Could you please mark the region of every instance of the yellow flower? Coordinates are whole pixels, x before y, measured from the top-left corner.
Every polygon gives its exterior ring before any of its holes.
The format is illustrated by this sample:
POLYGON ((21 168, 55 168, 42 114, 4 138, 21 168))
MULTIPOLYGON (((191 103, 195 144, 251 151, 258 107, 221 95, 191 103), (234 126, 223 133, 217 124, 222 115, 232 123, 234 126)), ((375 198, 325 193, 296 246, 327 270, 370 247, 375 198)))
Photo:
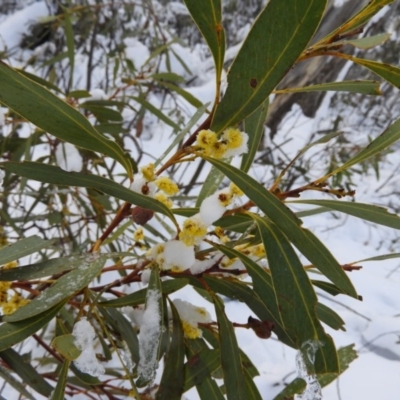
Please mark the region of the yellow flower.
POLYGON ((17 309, 17 305, 12 303, 7 303, 2 306, 3 310, 3 314, 6 315, 12 314, 17 309))
POLYGON ((147 165, 142 167, 141 170, 143 177, 148 181, 153 181, 155 178, 156 177, 155 172, 155 167, 153 163, 151 163, 147 165))
POLYGON ((237 148, 241 146, 243 142, 243 139, 242 132, 235 128, 229 128, 224 131, 222 138, 227 144, 228 149, 233 149, 237 148))
POLYGON ((187 322, 182 320, 182 326, 184 334, 185 337, 189 339, 195 339, 201 337, 202 333, 202 331, 197 327, 187 322))
POLYGON ((165 193, 159 192, 153 197, 157 200, 164 204, 166 207, 171 208, 172 208, 173 204, 173 202, 164 194, 165 193))
POLYGON ((2 266, 1 269, 9 269, 14 268, 18 266, 18 262, 17 261, 13 261, 8 263, 7 263, 2 266))
POLYGON ((212 147, 218 140, 216 133, 210 130, 202 130, 198 133, 197 138, 197 140, 196 145, 204 149, 208 149, 212 147))
POLYGON ((176 183, 171 180, 170 178, 166 177, 159 177, 155 182, 155 183, 159 189, 165 192, 166 194, 171 196, 176 194, 179 190, 179 188, 176 183))
POLYGON ((232 195, 237 196, 239 197, 244 195, 244 193, 236 184, 232 182, 230 185, 230 190, 232 194, 232 195))
POLYGON ((139 227, 134 233, 134 240, 136 241, 140 241, 144 240, 144 235, 143 228, 139 227))
POLYGON ((264 245, 260 243, 260 244, 257 245, 252 247, 251 250, 251 254, 256 257, 259 258, 261 258, 265 256, 266 255, 264 245))
POLYGON ((198 243, 203 239, 207 232, 207 228, 198 217, 194 216, 194 217, 186 219, 183 224, 182 230, 179 234, 179 239, 187 246, 192 246, 198 243))
POLYGON ((224 190, 218 194, 218 199, 222 206, 226 207, 231 203, 232 199, 232 194, 224 190))
POLYGON ((223 142, 217 142, 213 145, 211 154, 214 158, 219 159, 224 158, 224 156, 228 148, 227 144, 223 142))

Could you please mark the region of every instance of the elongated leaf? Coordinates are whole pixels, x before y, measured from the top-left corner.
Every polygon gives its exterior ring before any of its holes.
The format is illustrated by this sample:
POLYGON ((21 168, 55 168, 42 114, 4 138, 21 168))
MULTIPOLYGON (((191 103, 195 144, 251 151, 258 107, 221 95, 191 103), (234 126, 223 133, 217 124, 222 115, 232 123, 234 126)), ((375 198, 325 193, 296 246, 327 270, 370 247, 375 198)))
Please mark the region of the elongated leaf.
POLYGON ((325 291, 333 296, 335 296, 339 294, 343 294, 343 291, 338 288, 337 286, 325 281, 316 280, 312 280, 313 285, 325 291))
POLYGON ((232 323, 227 318, 224 311, 224 305, 218 296, 214 295, 213 298, 218 322, 219 328, 219 337, 221 356, 221 363, 224 375, 224 381, 228 400, 241 400, 249 398, 247 392, 244 380, 244 376, 237 341, 232 323))
POLYGON ((372 48, 382 44, 390 38, 390 35, 387 33, 383 33, 372 36, 370 36, 362 38, 350 40, 345 40, 341 42, 338 43, 349 44, 357 48, 364 49, 364 50, 372 48))
MULTIPOLYGON (((21 396, 25 396, 27 399, 31 400, 35 400, 31 393, 28 392, 23 384, 18 380, 14 378, 10 372, 6 368, 1 365, 0 366, 0 376, 3 380, 5 382, 15 389, 21 396)), ((1 395, 1 400, 8 400, 10 399, 5 399, 1 395)))
POLYGON ((225 50, 225 33, 222 24, 221 0, 204 0, 200 1, 196 0, 184 0, 185 3, 195 23, 203 36, 209 47, 213 56, 218 80, 220 76, 223 66, 225 50))
POLYGON ((210 277, 204 278, 209 283, 211 288, 224 295, 233 298, 239 297, 242 300, 252 309, 261 320, 274 322, 274 331, 280 340, 292 347, 296 345, 293 339, 284 328, 282 319, 279 310, 275 290, 273 286, 271 276, 255 262, 243 254, 236 250, 225 246, 218 246, 218 249, 230 258, 238 257, 244 264, 253 282, 254 293, 247 287, 248 296, 244 288, 239 289, 238 285, 233 285, 233 282, 225 282, 225 280, 217 280, 210 277), (258 297, 264 305, 265 309, 261 315, 253 309, 254 298, 258 297), (224 286, 229 286, 223 291, 224 286))
POLYGON ((285 329, 299 348, 309 340, 317 340, 323 344, 316 353, 316 372, 338 372, 338 363, 336 351, 332 338, 326 334, 316 315, 315 308, 317 304, 317 298, 308 276, 295 252, 289 242, 276 226, 253 213, 253 217, 257 224, 261 234, 267 256, 273 284, 276 292, 276 296, 279 309, 285 329))
POLYGON ((185 370, 185 392, 187 387, 192 387, 192 381, 195 385, 201 400, 207 400, 211 399, 220 400, 224 400, 225 398, 222 393, 215 380, 211 378, 210 374, 216 370, 220 365, 220 354, 219 350, 212 350, 205 344, 204 339, 195 339, 186 341, 186 353, 188 360, 185 370), (217 355, 217 359, 213 357, 217 355))
POLYGON ((363 149, 347 162, 319 180, 317 181, 324 181, 330 177, 336 175, 336 174, 364 161, 386 149, 400 139, 400 118, 390 126, 381 134, 371 142, 368 146, 363 149))
POLYGON ((161 162, 173 149, 184 137, 204 114, 209 104, 210 103, 206 103, 198 108, 190 120, 184 128, 177 134, 175 138, 168 147, 163 153, 156 161, 154 164, 156 166, 160 164, 161 162))
POLYGON ((365 259, 360 260, 355 262, 350 263, 352 264, 357 264, 362 262, 377 261, 381 261, 396 258, 400 258, 400 253, 392 253, 390 254, 386 254, 373 257, 365 259))
POLYGON ((208 161, 219 169, 243 191, 279 228, 293 243, 304 256, 308 258, 321 272, 346 293, 353 297, 357 298, 357 294, 350 280, 327 248, 320 242, 318 238, 309 231, 301 227, 301 222, 283 203, 256 181, 252 178, 238 169, 219 160, 206 158, 208 161))
POLYGON ((315 309, 317 315, 319 320, 323 322, 329 326, 333 329, 337 330, 341 330, 345 331, 344 327, 345 323, 341 317, 334 311, 325 305, 321 303, 318 302, 315 309))
POLYGON ((111 309, 106 309, 102 307, 98 307, 99 310, 104 317, 108 324, 117 332, 119 336, 126 344, 131 354, 133 365, 137 365, 139 361, 139 343, 137 335, 131 324, 123 314, 119 310, 111 309))
POLYGON ((64 400, 65 398, 65 390, 67 382, 68 372, 70 364, 70 361, 66 360, 63 361, 62 367, 58 375, 57 380, 57 384, 52 394, 51 395, 50 400, 64 400))
POLYGON ((214 193, 219 187, 224 179, 224 175, 219 169, 212 167, 201 189, 196 201, 196 207, 200 207, 203 200, 214 193))
MULTIPOLYGON (((144 304, 146 299, 147 288, 144 288, 132 293, 116 299, 101 302, 100 304, 105 307, 113 307, 134 306, 144 304)), ((161 282, 161 289, 163 294, 167 295, 179 290, 188 284, 189 280, 184 278, 182 279, 176 279, 164 281, 161 282)))
POLYGON ((97 132, 87 119, 75 109, 40 85, 21 74, 4 63, 0 61, 0 102, 40 128, 61 139, 83 148, 102 153, 111 157, 122 164, 131 178, 133 174, 132 167, 129 160, 119 145, 97 132))
POLYGON ((264 134, 264 127, 267 116, 269 105, 269 98, 267 98, 257 109, 256 111, 246 118, 243 122, 243 129, 249 136, 248 149, 247 153, 243 155, 240 169, 245 172, 248 172, 253 163, 256 154, 258 150, 264 134))
POLYGON ((65 171, 57 167, 33 162, 13 163, 8 162, 1 164, 5 169, 21 176, 43 182, 59 185, 84 187, 89 188, 93 188, 120 199, 153 211, 158 212, 170 217, 176 226, 177 224, 171 211, 159 201, 132 191, 129 189, 110 180, 97 176, 65 171))
POLYGON ((167 354, 166 354, 164 370, 161 380, 159 389, 156 398, 158 400, 179 400, 181 399, 184 387, 184 359, 185 355, 184 348, 184 339, 182 325, 178 312, 171 301, 170 305, 172 313, 172 324, 173 326, 172 337, 167 354))
POLYGON ((263 400, 253 379, 249 372, 246 368, 244 368, 244 372, 245 382, 249 400, 263 400))
POLYGON ((159 84, 177 93, 190 104, 194 107, 199 108, 203 106, 203 103, 193 95, 189 92, 183 89, 179 86, 169 82, 162 81, 158 81, 159 84))
POLYGON ((56 242, 53 240, 44 240, 37 236, 33 236, 26 238, 22 239, 17 242, 10 245, 4 247, 0 249, 0 265, 6 264, 6 263, 17 260, 21 258, 29 255, 46 248, 53 246, 56 242))
POLYGON ((26 362, 22 356, 12 348, 10 348, 0 352, 0 358, 4 360, 9 367, 17 374, 19 375, 23 382, 25 384, 29 386, 37 392, 44 396, 50 396, 53 388, 37 371, 31 364, 26 362))
POLYGON ((22 341, 30 336, 36 332, 54 318, 56 315, 64 305, 64 303, 61 303, 56 306, 34 317, 25 320, 20 322, 12 323, 3 323, 0 327, 0 351, 4 350, 22 341))
POLYGON ((274 91, 278 94, 291 93, 306 92, 323 91, 336 91, 345 92, 366 94, 371 95, 381 95, 382 93, 380 89, 380 81, 364 80, 358 80, 354 81, 330 82, 302 87, 290 88, 274 91))
POLYGON ((236 125, 259 107, 268 97, 300 55, 313 36, 319 24, 325 9, 326 0, 270 0, 257 18, 230 69, 228 76, 228 88, 216 111, 211 127, 214 131, 219 132, 228 127, 236 125))
POLYGON ((400 229, 400 218, 398 215, 390 213, 386 208, 377 206, 370 204, 343 201, 329 200, 299 200, 292 203, 312 204, 329 208, 368 221, 395 229, 400 229))
POLYGON ((13 322, 25 320, 42 313, 82 290, 98 275, 103 267, 105 261, 105 257, 95 255, 93 260, 88 259, 76 269, 62 276, 51 286, 45 290, 38 296, 24 306, 18 309, 12 314, 4 317, 5 320, 9 322, 13 322))
POLYGON ((138 368, 138 379, 136 382, 137 387, 142 387, 154 379, 158 363, 158 356, 161 342, 163 327, 163 301, 158 266, 153 266, 146 295, 146 303, 139 340, 140 348, 140 358, 138 368))
POLYGON ((179 125, 178 125, 167 116, 158 108, 153 105, 143 98, 130 96, 131 100, 132 99, 141 105, 151 113, 153 114, 168 125, 172 127, 175 131, 179 131, 180 129, 179 125))
POLYGON ((340 53, 342 58, 345 58, 353 62, 363 66, 367 68, 394 86, 400 89, 400 68, 392 65, 375 61, 358 58, 347 54, 340 53))
MULTIPOLYGON (((197 353, 190 357, 185 365, 185 375, 184 392, 185 392, 194 386, 199 384, 205 380, 208 377, 220 366, 220 354, 219 350, 214 349, 210 349, 206 347, 197 353)), ((191 347, 192 340, 186 344, 191 347)))

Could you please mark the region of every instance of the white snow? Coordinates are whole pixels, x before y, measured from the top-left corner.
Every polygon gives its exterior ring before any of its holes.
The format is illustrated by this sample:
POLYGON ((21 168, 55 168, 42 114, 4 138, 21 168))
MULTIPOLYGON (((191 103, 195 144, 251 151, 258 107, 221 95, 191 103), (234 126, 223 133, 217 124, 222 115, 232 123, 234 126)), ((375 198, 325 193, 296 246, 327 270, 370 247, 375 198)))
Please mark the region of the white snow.
POLYGON ((187 246, 179 240, 171 240, 166 243, 164 249, 164 260, 163 269, 172 269, 185 270, 189 268, 194 264, 195 260, 194 246, 187 246))
POLYGON ((154 289, 147 290, 146 303, 146 307, 142 319, 142 323, 140 327, 139 341, 140 345, 139 350, 139 356, 140 356, 138 368, 138 375, 142 377, 147 381, 150 381, 154 379, 158 365, 157 357, 159 345, 159 340, 161 332, 161 318, 158 303, 161 296, 160 292, 154 289))
POLYGON ((79 152, 76 147, 69 143, 59 143, 56 148, 55 157, 56 155, 57 164, 59 167, 67 171, 72 171, 81 172, 83 164, 83 160, 79 152))
POLYGON ((215 221, 222 217, 226 210, 226 209, 221 203, 218 197, 220 193, 220 190, 212 195, 204 199, 200 207, 200 212, 199 210, 200 217, 204 224, 208 226, 212 225, 215 221))
POLYGON ((94 340, 96 336, 94 329, 84 316, 83 318, 75 324, 73 330, 73 334, 75 337, 75 344, 82 352, 78 358, 74 362, 75 366, 82 372, 89 374, 96 377, 103 375, 105 372, 103 365, 97 360, 96 355, 94 349, 94 340))

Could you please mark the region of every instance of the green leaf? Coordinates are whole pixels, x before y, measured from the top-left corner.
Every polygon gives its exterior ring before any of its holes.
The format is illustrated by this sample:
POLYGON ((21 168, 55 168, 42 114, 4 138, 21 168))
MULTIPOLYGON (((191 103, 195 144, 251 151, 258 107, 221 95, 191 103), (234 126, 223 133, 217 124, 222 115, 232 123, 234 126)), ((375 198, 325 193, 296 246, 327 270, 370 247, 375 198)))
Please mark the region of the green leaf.
POLYGON ((380 82, 371 80, 357 80, 353 81, 331 82, 302 87, 290 88, 274 91, 278 94, 293 93, 303 92, 326 91, 336 91, 345 92, 366 94, 371 95, 382 95, 380 88, 380 82))
POLYGON ((313 285, 325 291, 333 296, 335 296, 339 294, 343 294, 343 291, 338 288, 337 286, 325 281, 316 280, 312 280, 313 285))
POLYGON ((51 395, 50 400, 64 400, 65 396, 65 390, 67 382, 68 372, 70 364, 70 361, 66 360, 64 360, 61 369, 58 374, 57 379, 57 384, 52 394, 51 395))
POLYGON ((209 47, 213 56, 216 69, 217 79, 218 81, 220 78, 223 67, 225 49, 225 33, 222 24, 221 0, 204 0, 200 1, 196 0, 184 0, 185 3, 195 23, 203 36, 209 47))
POLYGON ((44 240, 37 236, 30 236, 30 237, 22 239, 17 242, 10 245, 4 247, 0 249, 0 265, 6 264, 6 263, 17 260, 21 258, 29 255, 41 250, 52 246, 55 244, 55 240, 44 240))
POLYGON ((24 306, 16 310, 14 313, 4 317, 4 320, 11 322, 21 321, 32 317, 42 313, 77 293, 87 286, 100 272, 103 267, 106 258, 96 254, 92 254, 87 257, 86 262, 82 263, 78 268, 60 277, 53 285, 46 289, 38 296, 24 306))
MULTIPOLYGON (((318 380, 321 386, 324 387, 339 377, 339 375, 345 371, 353 360, 357 358, 357 354, 353 348, 354 344, 345 347, 338 350, 338 356, 340 369, 340 373, 333 373, 321 374, 317 375, 318 380)), ((306 386, 305 380, 299 378, 295 378, 292 382, 283 389, 273 400, 283 400, 292 399, 295 394, 299 394, 303 392, 306 386)))
POLYGON ((219 337, 221 356, 221 363, 224 375, 224 381, 228 400, 240 400, 249 399, 244 380, 244 376, 237 342, 234 329, 231 322, 228 319, 225 314, 223 302, 221 300, 217 295, 213 295, 213 297, 216 313, 219 329, 219 337))
POLYGON ((207 400, 211 399, 220 400, 224 400, 225 398, 222 394, 220 389, 213 378, 211 378, 211 374, 220 367, 220 354, 219 350, 209 348, 203 339, 186 340, 186 350, 188 361, 185 367, 185 391, 195 385, 201 400, 207 400))
POLYGON ((249 308, 253 310, 262 321, 271 321, 275 324, 274 331, 280 340, 292 347, 296 347, 296 343, 283 326, 283 322, 278 307, 275 290, 273 286, 271 276, 261 267, 255 262, 235 249, 220 245, 217 248, 230 258, 238 257, 244 264, 252 280, 253 284, 254 292, 248 287, 246 292, 245 288, 240 289, 238 284, 233 285, 233 282, 222 280, 216 280, 216 282, 209 282, 209 277, 204 277, 212 289, 226 296, 233 298, 239 298, 247 304, 249 308), (258 297, 264 305, 265 310, 262 310, 262 313, 256 311, 253 307, 257 307, 253 301, 258 297), (229 288, 223 289, 224 286, 229 288))
POLYGON ((362 59, 349 55, 342 54, 341 57, 349 60, 355 63, 363 66, 367 68, 394 86, 400 89, 400 68, 389 64, 370 60, 362 59))
POLYGON ((290 335, 297 347, 301 348, 304 343, 311 340, 316 340, 323 344, 316 353, 316 372, 338 372, 338 363, 336 351, 332 338, 326 334, 316 315, 315 308, 317 304, 317 298, 308 276, 290 243, 275 225, 252 213, 262 237, 267 257, 278 306, 286 332, 290 335))
POLYGON ((22 341, 38 331, 41 328, 54 318, 56 315, 64 305, 64 302, 52 308, 34 317, 25 320, 20 322, 12 323, 3 323, 0 327, 0 351, 4 350, 22 341))
POLYGON ((177 124, 168 117, 158 108, 153 105, 143 98, 139 97, 130 96, 128 97, 135 101, 141 105, 151 113, 153 114, 168 125, 172 127, 175 131, 179 131, 180 129, 179 125, 177 124))
POLYGON ((344 327, 345 323, 341 317, 334 311, 325 305, 321 303, 318 302, 315 309, 317 315, 319 320, 320 320, 332 328, 332 329, 345 331, 344 327))
POLYGON ((244 369, 244 373, 246 388, 249 397, 246 399, 251 400, 263 400, 260 394, 252 376, 251 376, 249 372, 245 367, 244 369))
POLYGON ((110 121, 117 122, 121 122, 123 119, 121 113, 111 108, 98 105, 88 104, 82 103, 79 107, 85 110, 89 111, 95 116, 98 121, 105 122, 110 121))
POLYGON ((326 6, 326 0, 270 0, 257 18, 230 68, 228 76, 228 87, 224 96, 217 108, 211 126, 212 131, 220 132, 230 126, 234 126, 256 110, 268 97, 296 61, 313 36, 320 22, 326 6))
POLYGON ((355 264, 363 262, 376 261, 380 261, 397 258, 400 258, 400 253, 392 253, 390 254, 386 254, 373 257, 365 259, 360 260, 355 262, 350 263, 352 264, 355 264))
POLYGON ((377 46, 380 45, 386 41, 390 38, 390 34, 386 33, 382 33, 376 35, 357 39, 349 40, 345 40, 338 43, 349 44, 360 49, 366 50, 377 46))
POLYGON ((64 334, 66 335, 61 335, 54 338, 51 344, 66 360, 71 361, 76 360, 80 355, 83 352, 75 346, 75 336, 71 334, 64 334))
POLYGON ((165 356, 164 370, 161 380, 159 389, 156 396, 156 400, 180 400, 184 390, 184 360, 185 356, 184 345, 184 338, 181 320, 180 320, 179 315, 173 303, 169 301, 172 313, 172 337, 166 357, 165 356))
POLYGON ((112 327, 113 331, 117 332, 119 336, 126 344, 130 352, 133 363, 133 365, 137 365, 139 361, 139 343, 137 335, 135 331, 132 326, 132 324, 122 313, 117 310, 113 309, 106 309, 102 307, 98 307, 98 309, 104 317, 108 324, 112 327))
POLYGON ((338 378, 340 374, 347 370, 351 362, 358 358, 357 352, 354 349, 354 343, 347 346, 338 350, 339 366, 339 374, 324 374, 321 376, 317 376, 322 388, 326 386, 338 378))
POLYGON ((57 167, 33 162, 13 163, 7 162, 2 164, 3 168, 6 170, 27 178, 43 182, 59 185, 84 187, 96 189, 109 195, 125 201, 151 210, 155 212, 159 212, 171 218, 171 219, 177 227, 177 223, 173 214, 169 209, 160 202, 154 199, 135 192, 117 183, 99 176, 65 171, 57 167))
MULTIPOLYGON (((147 288, 146 288, 135 291, 135 292, 113 300, 105 301, 100 302, 99 304, 105 307, 115 307, 134 306, 144 304, 146 299, 147 288)), ((176 279, 164 281, 161 282, 161 290, 164 295, 167 295, 179 290, 188 284, 189 280, 184 278, 179 278, 181 279, 176 279)))
POLYGON ((301 227, 301 221, 278 199, 255 180, 251 177, 238 169, 221 161, 207 157, 206 160, 215 166, 240 188, 279 228, 308 260, 334 283, 346 293, 351 296, 357 298, 357 294, 350 280, 334 257, 318 238, 309 231, 301 227))
POLYGON ((395 229, 400 229, 400 217, 395 214, 389 213, 387 209, 382 207, 369 204, 345 201, 327 200, 301 200, 290 202, 291 203, 311 204, 325 207, 368 221, 395 229))
POLYGON ((209 104, 208 102, 197 109, 190 120, 184 128, 179 132, 171 143, 168 147, 163 153, 156 161, 154 164, 155 166, 159 165, 164 158, 172 151, 174 147, 178 145, 178 143, 182 141, 186 133, 188 133, 197 122, 203 115, 207 108, 209 104))
POLYGON ((243 156, 240 169, 244 172, 248 172, 253 163, 255 157, 258 150, 264 134, 264 129, 265 121, 267 117, 269 105, 269 97, 256 109, 256 111, 243 120, 243 131, 249 135, 248 150, 243 156))
MULTIPOLYGON (((334 175, 364 161, 386 149, 400 139, 400 118, 390 126, 382 133, 352 158, 344 164, 328 174, 322 178, 317 181, 322 182, 334 175)), ((400 79, 400 73, 399 76, 400 79)))
POLYGON ((23 383, 29 386, 37 392, 44 396, 49 397, 53 389, 53 388, 37 371, 33 366, 29 363, 17 352, 14 349, 10 348, 0 352, 0 358, 21 378, 23 383))
POLYGON ((199 194, 196 201, 196 207, 200 207, 203 200, 213 194, 220 186, 224 178, 224 175, 219 169, 212 167, 203 185, 202 186, 199 194))
MULTIPOLYGON (((151 342, 148 336, 142 340, 146 340, 146 347, 143 346, 143 343, 140 343, 140 357, 138 369, 138 378, 136 382, 137 387, 142 387, 146 385, 154 379, 158 363, 158 355, 160 347, 163 328, 163 320, 164 312, 162 292, 161 283, 159 275, 159 271, 157 266, 153 265, 146 296, 146 304, 143 318, 146 318, 146 311, 150 309, 152 320, 151 324, 151 342), (156 320, 156 313, 160 317, 158 323, 156 320)), ((150 332, 143 332, 143 323, 141 329, 141 335, 149 334, 150 332)))
POLYGON ((163 81, 158 81, 158 83, 168 89, 176 92, 177 93, 190 104, 194 107, 199 108, 203 106, 203 103, 194 96, 189 92, 183 89, 179 86, 172 83, 167 82, 163 81))
POLYGON ((380 9, 389 4, 395 0, 370 0, 366 6, 357 13, 351 17, 343 24, 335 30, 325 37, 318 42, 318 44, 323 43, 330 42, 341 34, 352 31, 369 21, 380 9))
MULTIPOLYGON (((201 349, 201 350, 190 357, 185 365, 185 375, 184 392, 201 383, 215 371, 220 365, 220 354, 219 350, 215 349, 210 349, 206 347, 201 349)), ((193 341, 198 339, 193 339, 186 342, 188 347, 192 348, 193 341)))
POLYGON ((0 61, 0 102, 40 128, 62 140, 64 140, 77 146, 104 154, 111 157, 122 164, 127 172, 129 177, 133 177, 132 167, 128 158, 118 144, 108 139, 95 130, 88 120, 80 113, 68 104, 50 92, 45 88, 21 74, 4 63, 0 61))
MULTIPOLYGON (((1 365, 0 366, 0 376, 4 382, 5 382, 15 389, 21 396, 25 396, 27 399, 31 400, 35 400, 31 393, 28 392, 22 383, 13 377, 10 371, 1 365)), ((3 400, 8 400, 1 396, 0 399, 3 400)))

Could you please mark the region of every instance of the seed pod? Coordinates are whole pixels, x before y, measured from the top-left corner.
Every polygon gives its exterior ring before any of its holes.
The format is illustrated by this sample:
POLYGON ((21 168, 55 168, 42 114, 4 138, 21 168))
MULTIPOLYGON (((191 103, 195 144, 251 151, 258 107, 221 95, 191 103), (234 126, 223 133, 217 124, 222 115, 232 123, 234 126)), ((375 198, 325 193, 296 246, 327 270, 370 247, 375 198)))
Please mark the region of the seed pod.
POLYGON ((141 225, 145 225, 149 220, 151 220, 154 215, 154 212, 150 210, 138 206, 134 208, 133 208, 131 212, 133 221, 137 224, 141 225))
POLYGON ((265 321, 261 321, 258 319, 249 316, 248 321, 248 327, 252 329, 259 338, 266 339, 270 338, 272 330, 274 329, 274 323, 270 321, 266 320, 265 321))

